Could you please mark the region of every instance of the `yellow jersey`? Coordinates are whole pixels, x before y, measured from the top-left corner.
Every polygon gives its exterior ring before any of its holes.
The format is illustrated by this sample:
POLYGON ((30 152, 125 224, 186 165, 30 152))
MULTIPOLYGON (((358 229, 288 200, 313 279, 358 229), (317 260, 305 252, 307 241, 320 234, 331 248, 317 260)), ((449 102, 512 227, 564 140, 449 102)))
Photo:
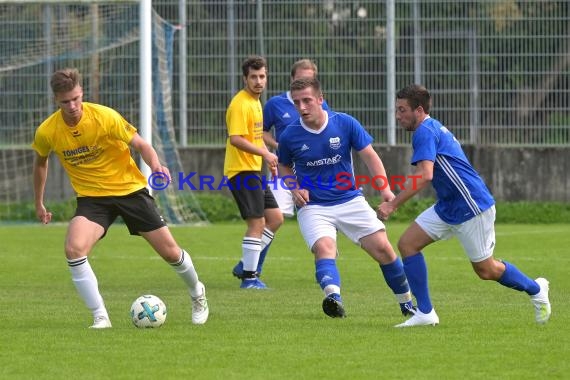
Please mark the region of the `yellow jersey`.
POLYGON ((245 90, 240 90, 234 97, 230 103, 226 112, 226 122, 228 134, 228 138, 226 144, 224 167, 224 175, 231 178, 243 171, 261 171, 262 163, 262 157, 241 150, 230 144, 229 136, 236 135, 241 135, 256 146, 263 147, 263 116, 261 102, 257 99, 253 97, 245 90))
POLYGON ((56 111, 41 124, 36 131, 32 148, 41 156, 46 157, 52 152, 56 154, 69 177, 73 188, 78 196, 120 196, 132 193, 145 187, 147 183, 145 178, 132 158, 128 144, 132 139, 137 130, 122 117, 118 112, 108 107, 92 103, 82 102, 83 115, 77 126, 71 127, 64 122, 61 110, 56 111))

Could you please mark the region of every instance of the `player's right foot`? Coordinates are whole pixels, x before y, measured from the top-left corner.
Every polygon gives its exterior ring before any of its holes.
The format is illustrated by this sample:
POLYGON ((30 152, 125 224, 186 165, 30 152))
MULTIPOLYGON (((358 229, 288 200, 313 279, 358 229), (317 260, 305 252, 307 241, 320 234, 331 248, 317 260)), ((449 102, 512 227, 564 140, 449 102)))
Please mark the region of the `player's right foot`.
POLYGON ((343 306, 342 301, 340 294, 332 293, 325 297, 322 304, 322 308, 325 314, 332 318, 345 318, 346 314, 343 306))
POLYGON ((92 329, 100 329, 111 328, 112 326, 110 321, 108 317, 102 316, 98 316, 94 318, 94 321, 92 326, 89 327, 92 329))
POLYGON ((195 297, 191 297, 192 307, 192 324, 203 324, 207 321, 209 314, 209 309, 206 297, 205 287, 200 281, 199 286, 202 290, 201 294, 195 297))
POLYGON ((259 278, 255 277, 253 278, 246 278, 242 279, 242 284, 241 282, 240 288, 245 289, 268 289, 265 283, 262 282, 259 278))
MULTIPOLYGON (((244 276, 243 271, 243 262, 239 260, 238 264, 235 265, 232 271, 233 276, 239 279, 243 280, 244 276)), ((257 277, 259 277, 261 274, 261 266, 260 268, 259 264, 256 273, 257 277)))
POLYGON ((538 278, 534 281, 536 281, 540 287, 540 291, 535 295, 531 296, 531 303, 533 304, 535 311, 535 316, 536 322, 542 324, 546 323, 549 319, 551 314, 551 305, 549 299, 549 282, 544 278, 538 278))
POLYGON ((243 263, 244 262, 240 261, 236 264, 232 271, 233 276, 234 276, 239 279, 243 279, 243 263))
POLYGON ((405 327, 424 326, 429 325, 434 326, 439 324, 439 318, 436 313, 433 307, 430 312, 426 314, 422 313, 420 310, 416 310, 413 316, 403 323, 396 325, 397 328, 405 327))

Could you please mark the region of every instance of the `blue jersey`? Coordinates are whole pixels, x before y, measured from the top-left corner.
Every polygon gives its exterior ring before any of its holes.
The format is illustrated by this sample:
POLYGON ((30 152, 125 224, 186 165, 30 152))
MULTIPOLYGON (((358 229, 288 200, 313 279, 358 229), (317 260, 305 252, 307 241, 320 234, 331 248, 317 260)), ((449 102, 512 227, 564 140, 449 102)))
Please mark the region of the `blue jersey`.
MULTIPOLYGON (((289 91, 288 91, 272 97, 271 97, 266 103, 263 109, 263 130, 269 132, 273 126, 275 130, 275 140, 279 142, 280 137, 287 126, 292 122, 297 120, 300 116, 295 107, 289 91)), ((327 110, 329 108, 325 100, 323 103, 323 109, 327 110)))
POLYGON ((493 197, 480 176, 474 169, 465 155, 459 143, 451 132, 438 121, 428 116, 414 132, 412 138, 413 155, 411 162, 415 166, 419 161, 428 160, 434 162, 434 169, 432 183, 438 197, 435 207, 435 211, 442 220, 449 224, 460 224, 483 212, 495 203, 493 197))
POLYGON ((332 205, 344 203, 362 194, 361 190, 355 186, 352 156, 352 149, 359 151, 365 148, 372 143, 373 139, 356 119, 347 114, 334 112, 329 110, 323 127, 317 131, 311 129, 305 126, 300 118, 290 124, 282 134, 278 154, 280 163, 286 166, 294 167, 295 173, 299 187, 309 190, 309 204, 332 205))

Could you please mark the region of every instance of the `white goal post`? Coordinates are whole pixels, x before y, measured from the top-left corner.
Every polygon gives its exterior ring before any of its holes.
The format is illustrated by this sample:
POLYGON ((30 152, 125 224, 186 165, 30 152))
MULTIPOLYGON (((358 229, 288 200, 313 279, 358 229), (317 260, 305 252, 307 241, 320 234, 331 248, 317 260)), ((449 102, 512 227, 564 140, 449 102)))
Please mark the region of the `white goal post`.
MULTIPOLYGON (((140 4, 140 92, 141 100, 139 125, 141 137, 152 145, 152 43, 152 4, 151 0, 137 0, 140 4)), ((142 171, 146 178, 150 177, 151 170, 141 158, 140 166, 142 171)), ((149 186, 149 191, 153 190, 149 186)))

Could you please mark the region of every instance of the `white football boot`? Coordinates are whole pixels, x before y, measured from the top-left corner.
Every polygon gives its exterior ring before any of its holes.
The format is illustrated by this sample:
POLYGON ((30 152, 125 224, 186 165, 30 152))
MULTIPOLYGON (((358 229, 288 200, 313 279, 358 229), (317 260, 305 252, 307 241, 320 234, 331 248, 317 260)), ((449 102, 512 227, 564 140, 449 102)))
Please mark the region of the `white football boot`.
POLYGON ((203 283, 199 282, 198 287, 202 290, 201 294, 196 297, 191 297, 192 307, 192 324, 203 324, 207 321, 209 314, 209 309, 206 297, 205 287, 203 283))
POLYGON ((535 318, 537 323, 542 324, 546 323, 549 319, 551 314, 551 305, 549 299, 549 282, 544 278, 538 278, 534 281, 536 281, 540 287, 540 291, 535 295, 531 296, 531 303, 533 304, 535 311, 535 318))
POLYGON ((423 326, 428 325, 434 326, 439 324, 439 318, 434 309, 432 308, 430 312, 426 314, 422 313, 419 309, 415 311, 414 315, 410 318, 404 322, 395 326, 395 327, 399 328, 404 327, 423 326))
POLYGON ((109 328, 113 327, 108 317, 104 316, 98 316, 94 318, 94 321, 92 326, 89 327, 92 329, 102 329, 109 328))

